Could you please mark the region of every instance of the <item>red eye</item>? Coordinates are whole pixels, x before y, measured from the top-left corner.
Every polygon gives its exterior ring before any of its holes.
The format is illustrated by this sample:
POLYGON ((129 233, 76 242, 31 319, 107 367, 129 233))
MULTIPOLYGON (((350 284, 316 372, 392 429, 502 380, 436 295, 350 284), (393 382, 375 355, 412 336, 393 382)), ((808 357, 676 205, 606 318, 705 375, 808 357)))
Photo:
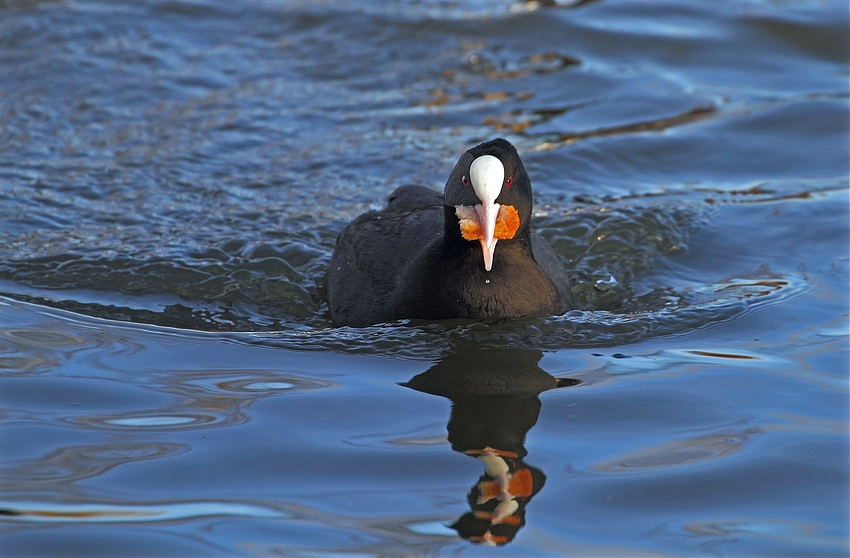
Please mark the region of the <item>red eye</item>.
POLYGON ((462 178, 462 184, 465 186, 470 186, 470 183, 466 175, 463 175, 462 178))
POLYGON ((509 176, 505 184, 506 187, 510 187, 512 184, 513 180, 513 176, 509 176))

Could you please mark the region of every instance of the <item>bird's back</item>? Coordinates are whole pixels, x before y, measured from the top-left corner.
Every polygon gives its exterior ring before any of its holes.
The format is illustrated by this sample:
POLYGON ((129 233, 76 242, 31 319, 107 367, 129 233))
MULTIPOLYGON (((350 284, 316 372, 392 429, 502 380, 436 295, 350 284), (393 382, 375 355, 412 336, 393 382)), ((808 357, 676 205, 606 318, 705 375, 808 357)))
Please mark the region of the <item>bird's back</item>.
POLYGON ((399 278, 407 266, 423 249, 443 237, 443 196, 438 192, 419 186, 405 185, 394 190, 387 199, 387 206, 379 211, 370 211, 359 216, 340 233, 330 264, 326 283, 331 316, 336 325, 364 326, 387 321, 386 306, 399 278))

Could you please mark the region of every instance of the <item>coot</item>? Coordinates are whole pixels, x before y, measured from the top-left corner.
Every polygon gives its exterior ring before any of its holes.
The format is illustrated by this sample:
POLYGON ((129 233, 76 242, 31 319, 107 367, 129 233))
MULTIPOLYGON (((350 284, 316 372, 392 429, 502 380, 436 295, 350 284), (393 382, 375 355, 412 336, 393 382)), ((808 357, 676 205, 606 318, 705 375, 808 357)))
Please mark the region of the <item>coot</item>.
POLYGON ((508 141, 499 138, 478 145, 462 155, 448 178, 443 195, 420 186, 404 185, 392 192, 384 209, 365 213, 354 220, 339 235, 330 263, 326 284, 331 317, 335 324, 359 327, 407 318, 433 320, 456 318, 478 319, 500 317, 559 315, 574 307, 568 276, 558 256, 546 241, 531 231, 532 199, 531 182, 516 150, 508 141))

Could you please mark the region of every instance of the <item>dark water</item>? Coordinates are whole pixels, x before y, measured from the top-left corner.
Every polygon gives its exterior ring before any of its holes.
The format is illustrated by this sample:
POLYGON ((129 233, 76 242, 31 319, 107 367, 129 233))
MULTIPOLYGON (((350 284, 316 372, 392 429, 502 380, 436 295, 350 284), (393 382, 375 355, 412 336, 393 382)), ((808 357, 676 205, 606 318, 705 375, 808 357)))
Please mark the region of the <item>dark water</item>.
POLYGON ((4 555, 326 555, 848 555, 848 70, 850 39, 845 1, 507 2, 47 2, 0 0, 0 549, 4 555), (565 259, 581 309, 559 317, 487 324, 403 323, 357 329, 331 327, 322 281, 336 233, 402 182, 440 188, 462 150, 499 135, 518 146, 536 189, 535 225, 565 259), (487 387, 508 387, 512 395, 495 397, 487 387))

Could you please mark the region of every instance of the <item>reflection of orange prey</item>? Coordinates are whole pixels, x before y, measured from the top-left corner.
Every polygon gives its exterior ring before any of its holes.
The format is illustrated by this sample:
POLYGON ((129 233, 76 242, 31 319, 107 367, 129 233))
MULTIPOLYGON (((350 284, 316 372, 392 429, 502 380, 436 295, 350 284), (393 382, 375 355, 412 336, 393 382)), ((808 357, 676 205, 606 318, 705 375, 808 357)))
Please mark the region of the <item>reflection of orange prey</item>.
POLYGON ((504 544, 508 542, 507 537, 503 536, 495 536, 491 534, 489 530, 481 536, 472 536, 468 538, 472 542, 476 542, 484 544, 504 544))
POLYGON ((472 515, 479 519, 483 519, 493 525, 497 525, 502 522, 506 525, 519 525, 519 518, 515 515, 510 515, 503 517, 496 516, 491 513, 483 512, 473 512, 472 515))
MULTIPOLYGON (((506 205, 501 205, 498 214, 494 231, 494 238, 497 240, 509 239, 513 238, 520 224, 520 221, 517 210, 512 206, 506 205)), ((459 205, 456 208, 456 214, 459 219, 461 233, 464 239, 469 240, 479 240, 483 238, 480 222, 474 207, 459 205)))
POLYGON ((477 502, 479 505, 485 503, 490 500, 501 496, 502 492, 498 482, 494 481, 482 481, 478 483, 479 495, 477 502))
POLYGON ((487 512, 477 511, 473 513, 474 517, 484 520, 489 520, 494 525, 499 524, 518 525, 521 521, 520 517, 512 515, 511 516, 499 517, 487 512))
MULTIPOLYGON (((507 491, 511 497, 527 497, 531 496, 533 489, 533 480, 529 469, 524 468, 516 471, 510 475, 507 491)), ((479 505, 491 499, 500 497, 503 493, 499 481, 482 481, 478 484, 480 495, 478 501, 479 505)))
POLYGON ((533 481, 531 471, 526 468, 518 470, 513 474, 509 484, 509 492, 513 495, 519 497, 530 497, 533 491, 533 481))
POLYGON ((516 500, 512 499, 511 500, 500 502, 492 512, 478 511, 474 511, 473 514, 476 518, 490 521, 491 525, 496 525, 502 523, 510 525, 520 525, 521 517, 513 515, 517 511, 519 506, 516 500))

